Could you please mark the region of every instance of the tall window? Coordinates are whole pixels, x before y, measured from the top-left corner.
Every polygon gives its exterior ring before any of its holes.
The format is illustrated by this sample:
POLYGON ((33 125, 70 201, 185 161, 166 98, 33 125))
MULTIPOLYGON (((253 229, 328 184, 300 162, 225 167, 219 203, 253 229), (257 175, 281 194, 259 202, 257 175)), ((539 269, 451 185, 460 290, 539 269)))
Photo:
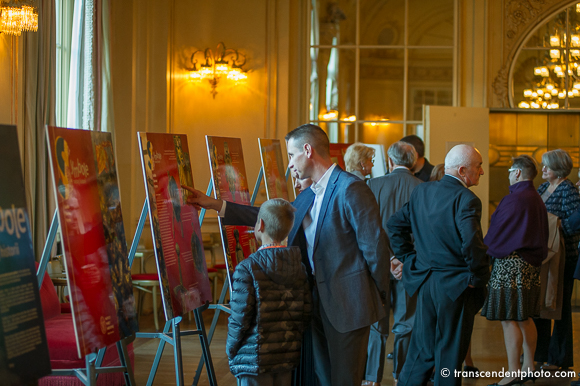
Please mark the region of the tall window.
POLYGON ((580 109, 580 2, 567 7, 557 14, 539 25, 529 34, 512 64, 510 71, 510 106, 528 109, 580 109))
POLYGON ((56 18, 56 110, 56 125, 63 127, 67 127, 68 98, 69 92, 70 69, 71 47, 73 16, 74 5, 73 0, 55 0, 56 18))
POLYGON ((326 130, 332 142, 353 142, 378 143, 387 146, 408 134, 422 135, 422 105, 452 105, 454 84, 456 0, 311 0, 310 21, 310 71, 309 120, 326 130))

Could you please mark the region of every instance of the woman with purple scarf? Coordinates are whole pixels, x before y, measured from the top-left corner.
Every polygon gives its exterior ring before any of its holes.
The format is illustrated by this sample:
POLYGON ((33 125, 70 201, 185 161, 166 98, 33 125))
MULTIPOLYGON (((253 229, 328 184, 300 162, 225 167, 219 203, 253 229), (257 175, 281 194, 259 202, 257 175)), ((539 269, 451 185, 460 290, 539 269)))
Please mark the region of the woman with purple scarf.
POLYGON ((513 158, 513 165, 509 170, 510 194, 503 198, 492 216, 489 230, 484 240, 488 248, 488 254, 493 258, 493 267, 488 287, 488 295, 481 314, 489 320, 498 320, 502 322, 510 374, 494 385, 509 385, 525 382, 533 377, 527 378, 523 381, 515 375, 520 368, 520 357, 522 346, 524 356, 521 371, 534 371, 534 355, 537 339, 537 332, 532 318, 540 315, 540 266, 547 255, 548 229, 547 210, 540 196, 534 188, 533 180, 539 172, 534 159, 526 155, 513 158))

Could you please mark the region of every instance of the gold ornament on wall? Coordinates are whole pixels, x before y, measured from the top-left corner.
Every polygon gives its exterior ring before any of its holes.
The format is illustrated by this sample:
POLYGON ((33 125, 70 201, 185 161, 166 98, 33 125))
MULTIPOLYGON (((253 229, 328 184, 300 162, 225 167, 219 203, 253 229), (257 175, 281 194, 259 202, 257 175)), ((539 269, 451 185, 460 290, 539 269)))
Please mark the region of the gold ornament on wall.
POLYGON ((235 49, 227 49, 224 43, 219 42, 215 51, 208 48, 204 50, 197 50, 192 54, 191 59, 192 67, 186 68, 189 72, 189 80, 200 82, 206 78, 211 86, 211 92, 214 99, 217 93, 217 87, 219 80, 223 77, 236 83, 244 82, 247 78, 247 71, 242 68, 246 62, 246 56, 235 49), (198 62, 199 57, 202 61, 198 62))

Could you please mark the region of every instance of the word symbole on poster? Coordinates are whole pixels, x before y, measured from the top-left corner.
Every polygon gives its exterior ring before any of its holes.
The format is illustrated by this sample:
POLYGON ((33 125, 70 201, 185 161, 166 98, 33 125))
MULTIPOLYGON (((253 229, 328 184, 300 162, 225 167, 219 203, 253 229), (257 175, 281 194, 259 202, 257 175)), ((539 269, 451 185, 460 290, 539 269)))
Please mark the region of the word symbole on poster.
POLYGON ((84 176, 82 177, 87 178, 89 174, 89 169, 88 164, 80 162, 77 158, 76 166, 73 160, 71 163, 72 174, 74 178, 78 178, 80 176, 84 176))
POLYGON ((23 208, 16 208, 13 204, 10 209, 4 209, 0 207, 0 232, 5 232, 11 236, 15 235, 20 240, 20 236, 26 232, 26 220, 25 213, 23 208))

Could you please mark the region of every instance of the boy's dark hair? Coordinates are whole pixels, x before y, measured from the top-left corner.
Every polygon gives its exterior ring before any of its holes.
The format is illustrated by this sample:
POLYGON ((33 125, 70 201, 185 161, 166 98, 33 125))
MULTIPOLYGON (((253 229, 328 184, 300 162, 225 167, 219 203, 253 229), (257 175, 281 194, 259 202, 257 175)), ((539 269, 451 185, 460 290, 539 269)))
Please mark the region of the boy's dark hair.
POLYGON ((321 156, 325 157, 329 156, 330 151, 329 148, 329 140, 325 131, 318 126, 311 124, 305 124, 291 131, 285 136, 285 140, 288 141, 294 139, 298 148, 302 148, 305 143, 310 144, 321 156))
POLYGON ((294 223, 294 213, 296 210, 288 201, 279 198, 275 198, 267 201, 262 204, 258 215, 258 221, 263 219, 265 226, 264 232, 276 242, 281 242, 289 235, 294 223))

